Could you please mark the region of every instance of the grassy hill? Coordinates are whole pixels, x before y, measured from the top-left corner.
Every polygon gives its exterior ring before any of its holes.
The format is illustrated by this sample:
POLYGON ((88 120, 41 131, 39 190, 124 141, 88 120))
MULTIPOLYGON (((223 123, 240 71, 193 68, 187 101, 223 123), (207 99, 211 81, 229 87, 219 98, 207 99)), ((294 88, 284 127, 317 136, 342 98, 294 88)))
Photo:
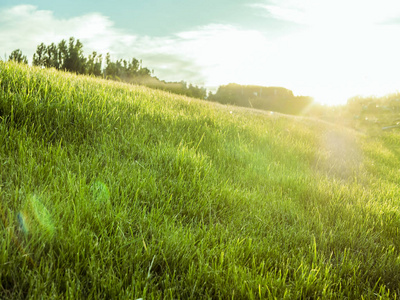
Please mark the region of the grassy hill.
POLYGON ((150 89, 9 63, 0 63, 0 299, 295 299, 394 298, 400 294, 400 238, 399 183, 400 133, 387 131, 380 136, 371 136, 317 120, 219 105, 150 89))

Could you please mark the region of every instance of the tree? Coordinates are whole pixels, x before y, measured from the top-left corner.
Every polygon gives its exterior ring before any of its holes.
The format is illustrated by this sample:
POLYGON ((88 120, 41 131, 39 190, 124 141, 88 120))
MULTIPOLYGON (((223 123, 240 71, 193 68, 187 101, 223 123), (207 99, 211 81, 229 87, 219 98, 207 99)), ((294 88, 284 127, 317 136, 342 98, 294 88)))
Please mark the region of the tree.
POLYGON ((82 51, 83 46, 79 39, 75 41, 75 40, 72 36, 69 40, 68 47, 64 61, 63 67, 66 71, 73 72, 79 74, 83 74, 85 73, 85 69, 86 59, 83 55, 83 49, 82 51))
POLYGON ((41 43, 41 44, 37 46, 37 48, 36 52, 33 56, 33 65, 36 66, 40 66, 45 67, 45 57, 46 47, 44 43, 41 43))
MULTIPOLYGON (((168 91, 179 94, 205 99, 207 95, 206 89, 191 84, 189 85, 185 82, 167 82, 159 80, 150 69, 142 66, 142 61, 132 57, 131 61, 120 59, 112 62, 110 52, 105 56, 106 66, 102 71, 103 56, 94 51, 86 58, 83 54, 83 45, 79 40, 75 40, 72 36, 68 42, 64 39, 57 45, 53 43, 47 47, 43 42, 37 46, 36 52, 33 56, 33 65, 48 68, 53 68, 79 74, 85 74, 97 76, 102 76, 108 79, 126 82, 129 83, 145 85, 149 87, 168 91)), ((18 61, 22 55, 18 51, 12 54, 18 61)))
POLYGON ((97 52, 94 51, 88 58, 86 64, 86 74, 98 76, 101 76, 101 72, 102 72, 101 68, 102 64, 102 55, 98 55, 97 52))
POLYGON ((132 60, 129 65, 129 69, 131 73, 131 74, 136 75, 136 74, 138 71, 140 67, 140 63, 139 62, 136 58, 132 58, 132 60))
POLYGON ((45 52, 44 61, 45 67, 49 68, 53 68, 51 67, 58 69, 60 68, 59 55, 57 47, 53 42, 52 44, 46 47, 45 52))
POLYGON ((151 71, 148 68, 144 67, 145 68, 141 68, 138 73, 140 74, 138 75, 144 77, 148 77, 151 75, 151 71))
POLYGON ((66 60, 68 56, 68 50, 67 45, 65 40, 62 40, 58 45, 58 55, 59 65, 59 69, 64 70, 66 70, 66 60))
POLYGON ((28 63, 27 57, 22 55, 22 51, 19 49, 17 49, 13 51, 9 57, 9 61, 13 60, 19 63, 29 64, 28 63))
POLYGON ((232 104, 245 107, 250 107, 258 109, 275 111, 288 114, 301 114, 313 101, 312 97, 298 96, 294 96, 292 91, 281 87, 269 87, 233 84, 231 84, 220 86, 216 94, 209 96, 209 100, 219 102, 223 104, 232 104))

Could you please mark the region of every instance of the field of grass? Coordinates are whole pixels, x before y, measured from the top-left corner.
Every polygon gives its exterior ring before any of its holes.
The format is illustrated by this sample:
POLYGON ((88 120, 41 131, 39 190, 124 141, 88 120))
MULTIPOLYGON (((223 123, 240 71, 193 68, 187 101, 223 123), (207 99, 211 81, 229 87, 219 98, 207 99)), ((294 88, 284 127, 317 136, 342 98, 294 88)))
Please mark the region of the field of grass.
POLYGON ((9 63, 0 63, 0 299, 332 299, 388 299, 400 296, 400 133, 395 131, 373 136, 317 120, 219 105, 150 89, 9 63))

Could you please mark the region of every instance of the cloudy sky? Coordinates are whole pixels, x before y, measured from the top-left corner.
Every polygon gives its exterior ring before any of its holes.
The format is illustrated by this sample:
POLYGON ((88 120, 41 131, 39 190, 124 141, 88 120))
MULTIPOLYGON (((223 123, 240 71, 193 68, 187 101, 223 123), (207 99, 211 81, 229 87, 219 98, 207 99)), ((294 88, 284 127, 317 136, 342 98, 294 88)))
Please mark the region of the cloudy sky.
POLYGON ((174 0, 72 0, 66 1, 44 0, 0 0, 0 58, 5 59, 15 49, 20 48, 30 62, 38 44, 42 42, 49 44, 72 36, 81 40, 87 55, 94 50, 103 54, 110 52, 113 59, 134 57, 143 60, 143 65, 155 71, 155 75, 161 79, 175 81, 183 80, 210 88, 231 82, 269 86, 282 86, 292 90, 295 94, 312 96, 321 103, 334 104, 345 103, 348 98, 357 95, 381 95, 400 91, 400 2, 396 0, 174 0))

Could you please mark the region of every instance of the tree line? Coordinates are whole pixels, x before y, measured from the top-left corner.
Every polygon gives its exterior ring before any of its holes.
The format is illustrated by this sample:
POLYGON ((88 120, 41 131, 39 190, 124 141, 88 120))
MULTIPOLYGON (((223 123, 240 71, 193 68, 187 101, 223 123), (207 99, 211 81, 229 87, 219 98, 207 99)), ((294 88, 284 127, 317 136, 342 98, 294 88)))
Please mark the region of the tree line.
MULTIPOLYGON (((199 87, 188 83, 184 81, 178 82, 168 82, 161 80, 154 76, 154 72, 147 68, 142 66, 142 61, 135 58, 129 60, 121 59, 114 61, 111 59, 111 55, 107 53, 104 60, 102 55, 94 51, 86 58, 83 51, 83 45, 79 40, 72 37, 67 41, 63 40, 57 44, 53 43, 46 45, 42 43, 38 45, 36 51, 33 56, 32 65, 44 68, 53 68, 74 73, 102 77, 106 79, 147 86, 153 88, 168 91, 174 93, 202 99, 206 99, 224 104, 228 104, 265 110, 275 111, 290 114, 301 114, 313 101, 312 97, 298 96, 294 96, 292 91, 281 87, 244 86, 237 84, 231 84, 220 86, 215 94, 210 93, 207 96, 207 90, 203 87, 199 87)), ((12 60, 22 63, 28 63, 27 57, 23 55, 20 49, 15 49, 8 58, 12 60)))
POLYGON ((264 110, 274 111, 289 114, 296 114, 294 115, 302 114, 306 108, 310 106, 313 102, 313 98, 304 96, 294 96, 293 91, 280 87, 267 87, 251 85, 227 84, 229 85, 221 85, 216 93, 209 96, 209 100, 219 102, 225 104, 232 104, 245 107, 249 107, 264 110))
MULTIPOLYGON (((83 45, 78 38, 76 41, 72 36, 68 42, 63 40, 57 44, 53 43, 46 45, 43 43, 37 46, 36 52, 33 54, 32 65, 47 68, 53 68, 78 74, 91 75, 105 78, 111 80, 121 81, 127 83, 138 84, 179 94, 202 99, 206 99, 207 93, 205 88, 186 83, 185 81, 177 82, 167 82, 159 79, 153 75, 154 72, 142 66, 142 62, 133 57, 130 61, 123 59, 112 61, 111 56, 108 52, 105 58, 105 66, 103 66, 103 56, 94 51, 86 58, 83 51, 83 45)), ((20 49, 16 49, 10 54, 9 59, 20 63, 28 64, 27 58, 20 49)))

